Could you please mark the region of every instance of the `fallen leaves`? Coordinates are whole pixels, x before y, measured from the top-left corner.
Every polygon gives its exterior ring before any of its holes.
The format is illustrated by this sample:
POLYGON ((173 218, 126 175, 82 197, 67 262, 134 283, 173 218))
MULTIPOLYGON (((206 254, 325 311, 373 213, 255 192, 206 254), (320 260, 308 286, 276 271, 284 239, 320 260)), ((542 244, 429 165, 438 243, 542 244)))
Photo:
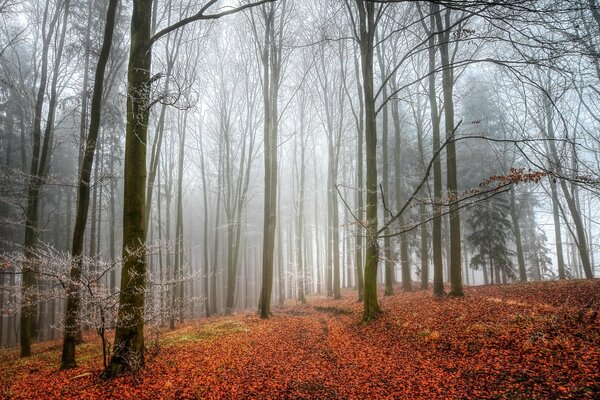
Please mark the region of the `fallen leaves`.
POLYGON ((125 375, 106 382, 99 380, 101 357, 94 342, 80 348, 80 368, 70 371, 58 371, 59 342, 34 345, 34 358, 20 360, 16 351, 3 351, 0 355, 0 395, 16 399, 80 399, 101 398, 140 399, 227 399, 250 398, 270 399, 405 398, 476 398, 481 399, 522 398, 533 399, 564 398, 591 399, 600 397, 600 325, 596 316, 600 305, 600 280, 538 283, 468 288, 465 298, 434 299, 429 292, 401 293, 381 298, 384 314, 368 325, 360 323, 361 304, 356 302, 354 292, 345 292, 347 298, 337 301, 311 295, 308 305, 291 305, 277 310, 271 319, 264 321, 252 314, 215 318, 189 324, 163 336, 158 354, 147 361, 146 369, 136 375, 125 375))

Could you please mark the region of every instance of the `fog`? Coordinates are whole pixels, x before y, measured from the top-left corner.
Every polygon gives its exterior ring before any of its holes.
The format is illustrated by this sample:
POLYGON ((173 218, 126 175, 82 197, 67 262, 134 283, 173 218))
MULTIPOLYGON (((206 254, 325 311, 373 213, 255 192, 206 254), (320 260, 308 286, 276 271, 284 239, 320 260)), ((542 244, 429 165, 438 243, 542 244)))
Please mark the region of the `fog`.
POLYGON ((242 2, 155 0, 150 8, 134 0, 139 21, 132 17, 132 1, 115 2, 112 42, 106 43, 107 0, 0 0, 0 342, 2 346, 23 346, 23 341, 56 339, 99 328, 134 329, 125 323, 127 311, 143 325, 165 327, 213 315, 253 310, 266 317, 286 301, 304 302, 314 295, 364 298, 366 321, 378 296, 400 291, 432 290, 435 295, 462 295, 462 287, 541 280, 592 278, 598 275, 598 227, 600 48, 600 21, 597 8, 586 1, 428 2, 329 0, 242 2), (91 155, 88 181, 84 178, 86 143, 91 155), (97 140, 88 140, 96 117, 97 140), (75 307, 68 323, 67 297, 75 307), (89 203, 82 202, 82 187, 89 192, 89 203), (86 209, 88 216, 77 221, 77 212, 86 209), (82 240, 75 247, 78 225, 82 240), (29 326, 24 339, 22 324, 29 326))

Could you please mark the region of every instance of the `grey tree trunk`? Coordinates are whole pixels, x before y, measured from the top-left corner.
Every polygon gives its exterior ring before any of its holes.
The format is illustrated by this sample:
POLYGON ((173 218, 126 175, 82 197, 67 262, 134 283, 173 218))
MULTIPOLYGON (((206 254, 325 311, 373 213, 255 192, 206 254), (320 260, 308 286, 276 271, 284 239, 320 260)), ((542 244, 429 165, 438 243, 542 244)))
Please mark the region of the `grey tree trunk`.
POLYGON ((206 318, 211 315, 211 304, 209 301, 209 285, 210 277, 209 256, 208 233, 209 206, 208 201, 208 191, 205 167, 203 142, 201 134, 199 140, 200 150, 201 174, 202 184, 204 217, 203 230, 203 249, 204 281, 205 311, 206 318))
MULTIPOLYGON (((382 108, 382 123, 381 127, 382 151, 382 197, 385 202, 384 219, 388 217, 389 210, 391 206, 389 184, 390 179, 389 176, 388 140, 389 126, 389 112, 388 108, 390 101, 382 108)), ((383 248, 384 258, 384 272, 385 288, 384 295, 393 295, 394 291, 393 287, 394 281, 394 263, 392 259, 391 242, 389 235, 390 231, 387 228, 384 232, 384 244, 383 248)), ((379 45, 377 55, 382 82, 387 78, 387 74, 384 57, 379 45)), ((388 99, 388 91, 387 84, 384 84, 382 90, 382 97, 386 102, 388 99)), ((399 158, 399 154, 396 152, 396 158, 399 158)))
MULTIPOLYGON (((278 124, 278 107, 279 89, 281 78, 283 29, 286 10, 286 0, 282 0, 277 7, 271 3, 261 6, 261 16, 264 23, 264 34, 260 50, 263 69, 264 134, 265 191, 264 200, 263 252, 262 271, 262 282, 259 303, 260 315, 262 319, 270 317, 271 298, 273 282, 273 268, 276 225, 278 161, 277 152, 278 124), (277 9, 279 8, 279 21, 276 27, 277 9)), ((261 42, 257 36, 257 42, 261 42)))
MULTIPOLYGON (((567 185, 565 178, 561 176, 560 185, 576 229, 577 239, 577 246, 585 275, 587 279, 593 279, 593 272, 590 260, 585 229, 580 212, 576 204, 576 200, 567 185)), ((548 143, 548 147, 550 151, 550 158, 558 175, 561 175, 561 167, 555 142, 555 135, 553 121, 553 106, 549 97, 553 94, 549 83, 549 87, 543 95, 543 99, 546 117, 546 124, 547 134, 549 139, 548 143)), ((562 274, 562 278, 565 278, 564 265, 563 263, 562 274)), ((559 276, 561 271, 559 266, 559 276)), ((553 198, 555 193, 553 191, 553 198)), ((556 191, 555 187, 553 190, 556 191)))
POLYGON ((298 190, 296 202, 296 230, 295 234, 296 242, 297 288, 297 298, 300 303, 306 304, 305 291, 305 268, 303 255, 304 247, 304 206, 306 166, 306 159, 305 155, 306 149, 305 115, 306 99, 303 91, 301 94, 301 109, 299 133, 298 132, 300 143, 300 158, 294 162, 298 184, 298 190))
POLYGON ((55 12, 49 24, 48 32, 46 35, 46 26, 48 22, 49 2, 45 6, 42 30, 44 35, 42 46, 42 62, 39 87, 36 99, 32 132, 32 147, 30 169, 30 174, 27 191, 26 219, 24 244, 26 257, 28 262, 22 267, 20 330, 20 357, 26 357, 31 355, 31 344, 32 330, 35 331, 37 269, 34 264, 35 250, 38 239, 39 211, 38 207, 44 181, 50 165, 53 143, 54 120, 57 102, 57 85, 58 75, 63 49, 70 1, 66 0, 63 16, 63 24, 55 61, 53 77, 50 86, 50 96, 45 130, 42 145, 41 138, 41 124, 48 74, 48 54, 50 45, 59 16, 59 11, 55 12))

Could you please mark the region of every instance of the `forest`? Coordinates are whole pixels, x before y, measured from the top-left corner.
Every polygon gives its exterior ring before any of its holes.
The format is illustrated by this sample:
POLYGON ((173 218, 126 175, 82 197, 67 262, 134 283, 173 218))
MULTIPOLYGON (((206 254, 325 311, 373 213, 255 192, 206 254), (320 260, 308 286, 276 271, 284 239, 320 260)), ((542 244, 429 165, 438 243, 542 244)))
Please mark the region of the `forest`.
POLYGON ((597 398, 600 394, 600 268, 595 262, 600 255, 600 9, 596 0, 0 0, 0 396, 7 398, 511 398, 597 398))

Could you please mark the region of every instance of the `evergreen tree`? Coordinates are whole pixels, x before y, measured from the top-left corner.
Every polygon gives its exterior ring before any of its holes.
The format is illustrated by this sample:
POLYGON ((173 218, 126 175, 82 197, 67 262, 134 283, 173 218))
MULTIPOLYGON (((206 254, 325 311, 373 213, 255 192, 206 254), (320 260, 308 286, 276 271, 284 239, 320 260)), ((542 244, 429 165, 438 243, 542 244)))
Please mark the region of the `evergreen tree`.
MULTIPOLYGON (((513 253, 507 246, 507 239, 511 228, 511 224, 509 219, 510 205, 507 198, 503 194, 499 194, 482 203, 475 209, 467 220, 472 232, 467 238, 468 242, 474 247, 480 251, 471 258, 471 266, 477 269, 482 266, 485 272, 486 265, 490 267, 490 272, 495 273, 498 278, 500 271, 509 277, 514 278, 515 274, 511 257, 513 253)), ((496 283, 499 283, 499 279, 496 279, 496 283)), ((493 274, 491 274, 493 283, 493 274)))

